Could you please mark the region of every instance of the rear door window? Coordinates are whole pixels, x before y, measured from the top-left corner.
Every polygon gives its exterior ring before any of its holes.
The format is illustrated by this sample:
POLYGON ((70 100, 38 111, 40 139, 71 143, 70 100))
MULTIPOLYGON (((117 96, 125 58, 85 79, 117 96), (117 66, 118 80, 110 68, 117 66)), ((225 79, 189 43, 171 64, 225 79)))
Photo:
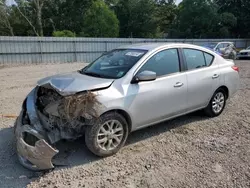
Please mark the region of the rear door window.
POLYGON ((196 69, 199 68, 206 67, 206 62, 202 51, 197 50, 193 49, 183 49, 184 55, 187 65, 187 69, 190 70, 196 69))

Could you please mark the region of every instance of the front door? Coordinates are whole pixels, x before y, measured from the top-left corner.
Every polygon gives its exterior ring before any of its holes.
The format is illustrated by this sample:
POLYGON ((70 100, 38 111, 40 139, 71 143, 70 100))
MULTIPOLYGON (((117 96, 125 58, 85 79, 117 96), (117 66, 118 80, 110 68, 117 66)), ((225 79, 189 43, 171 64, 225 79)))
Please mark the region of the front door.
POLYGON ((133 101, 129 107, 134 120, 133 125, 134 125, 133 129, 138 129, 157 122, 184 112, 187 107, 187 83, 186 74, 180 71, 180 64, 178 50, 176 49, 167 49, 159 52, 152 56, 139 70, 137 74, 144 71, 152 71, 156 73, 157 79, 153 81, 144 82, 140 82, 135 84, 130 84, 130 90, 133 96, 133 101))

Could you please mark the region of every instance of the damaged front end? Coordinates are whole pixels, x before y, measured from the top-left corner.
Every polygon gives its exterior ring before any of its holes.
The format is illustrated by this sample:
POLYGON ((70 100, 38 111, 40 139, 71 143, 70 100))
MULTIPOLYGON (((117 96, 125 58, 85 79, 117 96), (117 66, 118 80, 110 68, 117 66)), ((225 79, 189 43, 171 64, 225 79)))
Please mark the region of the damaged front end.
POLYGON ((91 92, 84 92, 68 95, 70 96, 62 96, 49 84, 38 86, 30 92, 23 104, 22 110, 16 121, 14 129, 17 143, 17 147, 18 157, 22 165, 32 170, 42 170, 55 168, 52 163, 52 158, 59 152, 55 147, 55 143, 63 139, 70 140, 74 140, 82 136, 86 125, 91 125, 96 121, 100 114, 100 110, 101 106, 96 97, 96 95, 91 92))

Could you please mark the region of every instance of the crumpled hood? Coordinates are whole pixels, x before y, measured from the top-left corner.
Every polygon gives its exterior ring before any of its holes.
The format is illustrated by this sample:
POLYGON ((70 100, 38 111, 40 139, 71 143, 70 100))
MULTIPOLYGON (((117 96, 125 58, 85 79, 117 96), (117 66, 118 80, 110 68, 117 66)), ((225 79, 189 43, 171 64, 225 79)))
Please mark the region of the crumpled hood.
POLYGON ((42 79, 37 82, 38 86, 44 86, 49 84, 49 85, 57 91, 60 95, 65 96, 71 95, 82 91, 93 90, 98 89, 105 88, 110 86, 114 80, 112 79, 107 79, 94 77, 85 75, 80 73, 76 71, 76 72, 61 74, 56 75, 48 77, 42 79))

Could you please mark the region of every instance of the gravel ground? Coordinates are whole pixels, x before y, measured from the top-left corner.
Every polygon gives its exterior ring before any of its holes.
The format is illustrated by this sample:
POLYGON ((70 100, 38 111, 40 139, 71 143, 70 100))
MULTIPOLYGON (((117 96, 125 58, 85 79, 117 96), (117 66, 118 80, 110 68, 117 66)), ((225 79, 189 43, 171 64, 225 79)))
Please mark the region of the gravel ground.
MULTIPOLYGON (((104 159, 96 157, 89 152, 86 148, 83 139, 78 140, 74 142, 61 142, 58 147, 61 148, 62 164, 69 163, 66 167, 58 167, 54 170, 46 173, 32 172, 23 168, 18 162, 15 153, 13 143, 13 119, 0 118, 0 187, 60 187, 127 187, 131 188, 138 187, 237 187, 250 187, 250 73, 250 61, 237 61, 237 65, 240 67, 241 83, 241 88, 235 96, 228 101, 227 106, 224 112, 220 117, 209 119, 205 117, 200 113, 195 113, 188 115, 169 121, 132 133, 129 137, 126 145, 118 154, 104 159)), ((38 79, 59 72, 66 72, 77 69, 84 66, 84 64, 77 63, 73 64, 40 65, 13 67, 0 67, 0 114, 11 114, 16 115, 19 113, 22 101, 35 84, 38 79)))

